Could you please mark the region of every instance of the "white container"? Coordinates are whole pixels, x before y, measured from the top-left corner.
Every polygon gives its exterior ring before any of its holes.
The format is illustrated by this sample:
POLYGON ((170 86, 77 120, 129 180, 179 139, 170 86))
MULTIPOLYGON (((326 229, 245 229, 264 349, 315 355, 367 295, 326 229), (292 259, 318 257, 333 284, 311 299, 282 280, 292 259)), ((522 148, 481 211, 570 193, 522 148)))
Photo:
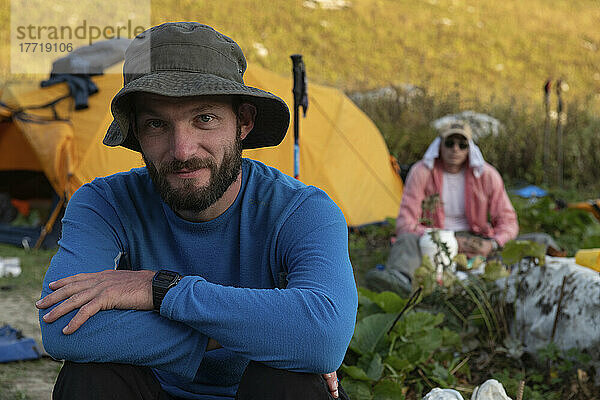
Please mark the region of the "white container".
POLYGON ((458 244, 454 232, 449 230, 435 229, 427 229, 426 231, 419 240, 419 244, 422 256, 428 256, 434 266, 441 267, 441 265, 435 265, 435 256, 438 252, 438 246, 432 239, 432 232, 438 232, 441 242, 445 243, 449 251, 449 255, 442 251, 441 258, 443 265, 450 265, 450 270, 455 273, 456 265, 452 261, 458 253, 458 244))
POLYGON ((0 257, 0 277, 16 277, 20 275, 22 271, 20 265, 20 259, 17 257, 0 257))

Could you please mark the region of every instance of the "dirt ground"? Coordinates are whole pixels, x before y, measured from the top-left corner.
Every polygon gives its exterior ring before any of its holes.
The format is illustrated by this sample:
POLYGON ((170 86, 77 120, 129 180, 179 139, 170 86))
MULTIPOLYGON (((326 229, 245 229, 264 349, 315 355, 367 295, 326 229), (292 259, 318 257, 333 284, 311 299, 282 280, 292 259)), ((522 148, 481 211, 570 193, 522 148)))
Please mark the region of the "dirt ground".
MULTIPOLYGON (((42 360, 36 361, 13 362, 0 365, 0 398, 15 399, 48 400, 51 398, 52 388, 61 364, 45 356, 42 360)), ((17 290, 8 286, 0 287, 0 325, 9 324, 14 328, 22 331, 25 336, 32 337, 41 346, 41 334, 38 322, 38 312, 33 303, 39 298, 39 292, 30 290, 17 290)))

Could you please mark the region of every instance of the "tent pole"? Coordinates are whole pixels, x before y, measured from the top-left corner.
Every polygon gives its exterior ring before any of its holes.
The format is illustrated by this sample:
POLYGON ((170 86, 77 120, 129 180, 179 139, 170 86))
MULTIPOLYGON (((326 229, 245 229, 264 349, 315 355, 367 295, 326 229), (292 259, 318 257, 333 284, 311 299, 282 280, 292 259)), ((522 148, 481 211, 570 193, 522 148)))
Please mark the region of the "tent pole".
POLYGON ((40 236, 37 241, 34 247, 36 250, 40 248, 45 238, 52 230, 54 224, 65 202, 65 198, 63 195, 59 200, 56 206, 50 216, 48 220, 42 229, 40 236))
POLYGON ((294 178, 299 179, 300 172, 299 121, 299 108, 303 107, 303 115, 305 118, 308 105, 305 65, 300 54, 293 54, 291 57, 293 66, 292 70, 293 74, 293 85, 294 107, 294 178))
POLYGON ((543 151, 543 180, 545 184, 548 184, 550 180, 549 178, 550 160, 549 161, 550 153, 550 105, 551 79, 549 79, 545 82, 544 89, 544 101, 545 113, 544 128, 543 151))

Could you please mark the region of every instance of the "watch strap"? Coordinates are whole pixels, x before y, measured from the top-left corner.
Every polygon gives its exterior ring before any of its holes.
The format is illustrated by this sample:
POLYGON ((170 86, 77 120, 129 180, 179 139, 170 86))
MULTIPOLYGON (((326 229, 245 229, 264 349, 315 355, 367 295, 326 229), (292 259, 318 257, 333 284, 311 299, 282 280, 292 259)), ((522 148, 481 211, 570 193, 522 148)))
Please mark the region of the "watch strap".
POLYGON ((152 282, 152 286, 153 306, 155 311, 159 311, 163 300, 167 293, 170 289, 178 284, 182 277, 177 272, 166 270, 159 270, 154 276, 152 282))

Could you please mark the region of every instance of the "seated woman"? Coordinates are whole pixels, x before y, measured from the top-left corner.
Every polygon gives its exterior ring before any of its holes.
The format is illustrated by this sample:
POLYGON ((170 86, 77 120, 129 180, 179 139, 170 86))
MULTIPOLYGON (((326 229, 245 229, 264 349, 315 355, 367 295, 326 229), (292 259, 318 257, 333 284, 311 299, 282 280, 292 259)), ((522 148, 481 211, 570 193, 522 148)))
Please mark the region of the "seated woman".
POLYGON ((517 216, 506 192, 502 178, 496 169, 484 161, 481 151, 473 142, 471 127, 465 122, 454 122, 443 127, 439 135, 428 148, 422 160, 415 164, 409 171, 396 224, 397 238, 393 246, 385 268, 370 270, 366 276, 367 287, 374 290, 389 290, 407 294, 411 289, 411 280, 422 259, 419 247, 419 237, 430 227, 455 231, 460 253, 464 253, 469 257, 480 255, 485 257, 518 235, 517 216))

